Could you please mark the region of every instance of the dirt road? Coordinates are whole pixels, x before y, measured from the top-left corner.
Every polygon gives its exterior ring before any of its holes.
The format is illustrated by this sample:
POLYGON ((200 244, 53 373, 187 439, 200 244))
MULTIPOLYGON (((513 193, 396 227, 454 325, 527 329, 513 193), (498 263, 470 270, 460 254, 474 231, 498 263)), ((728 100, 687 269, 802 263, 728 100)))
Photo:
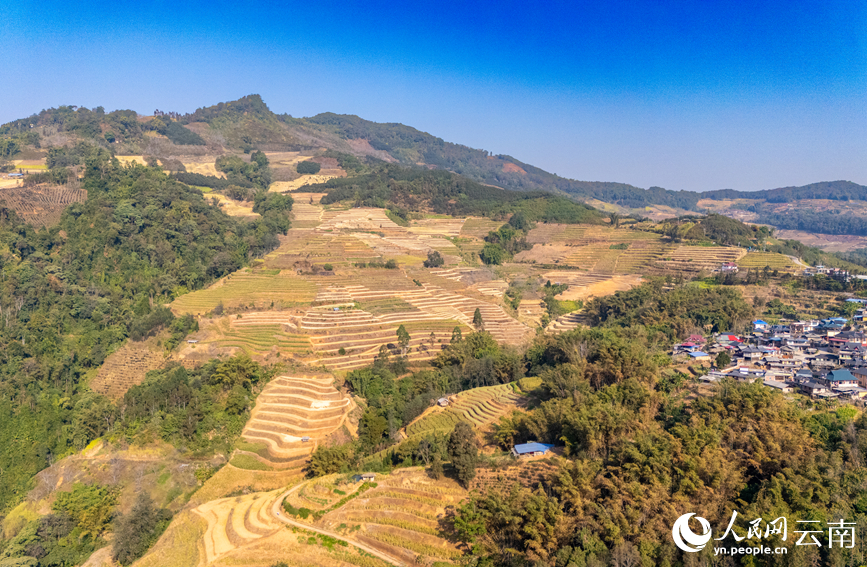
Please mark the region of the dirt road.
POLYGON ((303 483, 288 490, 279 497, 277 499, 272 506, 271 511, 272 517, 288 525, 311 531, 343 541, 397 567, 405 567, 406 564, 393 557, 382 552, 355 541, 346 538, 338 533, 318 528, 305 523, 295 521, 286 517, 285 512, 282 508, 282 503, 286 497, 303 486, 303 483))

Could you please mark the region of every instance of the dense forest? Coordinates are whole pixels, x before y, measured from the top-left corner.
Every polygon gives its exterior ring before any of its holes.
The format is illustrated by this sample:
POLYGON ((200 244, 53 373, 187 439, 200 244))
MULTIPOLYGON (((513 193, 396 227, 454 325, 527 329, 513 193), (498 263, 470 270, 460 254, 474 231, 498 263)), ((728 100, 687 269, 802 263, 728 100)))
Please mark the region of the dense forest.
POLYGON ((123 166, 106 151, 93 147, 84 160, 86 169, 83 184, 88 193, 87 201, 68 206, 58 226, 36 231, 8 209, 0 206, 0 443, 6 448, 0 455, 0 509, 22 498, 34 474, 61 456, 82 447, 102 433, 86 419, 94 407, 104 407, 108 401, 87 391, 85 384, 110 353, 130 337, 142 338, 162 326, 182 335, 191 323, 175 320, 161 305, 188 291, 200 288, 277 246, 277 235, 290 228, 286 213, 291 206, 291 199, 263 194, 256 205, 263 217, 251 222, 236 221, 205 200, 200 192, 168 177, 159 169, 135 165, 123 166))
POLYGON ((729 199, 751 199, 764 200, 770 203, 785 203, 805 199, 836 200, 847 201, 852 200, 867 201, 867 186, 860 185, 849 181, 834 181, 828 182, 815 183, 799 187, 789 187, 758 191, 738 191, 729 189, 725 190, 711 191, 701 194, 705 198, 720 200, 729 199))

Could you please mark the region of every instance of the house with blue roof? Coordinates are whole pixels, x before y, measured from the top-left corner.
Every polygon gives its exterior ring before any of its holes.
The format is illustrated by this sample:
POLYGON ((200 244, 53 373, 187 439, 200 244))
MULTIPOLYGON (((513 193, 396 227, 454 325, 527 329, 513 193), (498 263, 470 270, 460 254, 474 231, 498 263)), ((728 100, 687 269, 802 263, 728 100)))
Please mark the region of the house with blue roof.
POLYGON ((512 453, 516 458, 525 458, 523 459, 548 456, 549 451, 554 448, 554 445, 546 444, 535 442, 530 442, 528 443, 520 444, 513 446, 512 453))
POLYGON ((768 329, 769 326, 767 322, 764 321, 759 319, 754 321, 753 322, 754 331, 760 331, 762 332, 768 329))

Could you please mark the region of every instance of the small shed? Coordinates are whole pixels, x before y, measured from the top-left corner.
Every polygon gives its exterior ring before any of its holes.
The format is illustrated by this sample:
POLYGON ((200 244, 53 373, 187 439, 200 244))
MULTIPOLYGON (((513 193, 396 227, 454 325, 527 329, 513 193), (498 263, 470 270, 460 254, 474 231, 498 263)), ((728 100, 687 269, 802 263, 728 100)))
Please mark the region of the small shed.
POLYGON ((516 458, 529 458, 546 456, 550 450, 555 446, 553 445, 534 442, 529 442, 531 443, 520 444, 513 446, 512 453, 516 458))
POLYGON ((436 401, 437 405, 441 407, 445 407, 449 405, 449 399, 445 397, 441 397, 436 401))
POLYGON ((365 482, 371 482, 375 480, 375 473, 373 473, 367 472, 369 473, 364 473, 360 475, 360 479, 365 482))
POLYGON ((710 355, 704 352, 700 351, 694 351, 687 354, 694 360, 699 361, 703 361, 710 360, 710 355))
POLYGON ((303 442, 308 442, 312 439, 308 436, 305 436, 301 438, 302 443, 303 442))

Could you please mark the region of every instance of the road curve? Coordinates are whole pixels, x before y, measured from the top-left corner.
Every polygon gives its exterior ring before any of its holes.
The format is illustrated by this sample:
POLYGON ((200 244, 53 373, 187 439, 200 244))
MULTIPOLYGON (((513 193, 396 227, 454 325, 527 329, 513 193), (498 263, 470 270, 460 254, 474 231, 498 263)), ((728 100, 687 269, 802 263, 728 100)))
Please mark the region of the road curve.
POLYGON ((286 497, 304 485, 303 483, 288 490, 279 496, 271 508, 271 514, 273 518, 286 524, 306 530, 311 531, 343 541, 353 546, 397 567, 406 567, 405 563, 389 555, 360 543, 349 539, 337 533, 292 520, 285 516, 285 511, 282 510, 282 503, 286 497))

